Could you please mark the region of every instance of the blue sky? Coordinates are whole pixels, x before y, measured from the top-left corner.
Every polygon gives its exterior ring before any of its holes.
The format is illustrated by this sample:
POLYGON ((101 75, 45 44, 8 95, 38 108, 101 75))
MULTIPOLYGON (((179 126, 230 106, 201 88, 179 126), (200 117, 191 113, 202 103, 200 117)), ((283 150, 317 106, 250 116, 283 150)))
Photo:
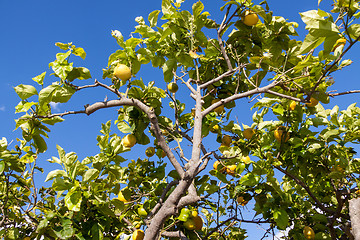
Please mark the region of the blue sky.
MULTIPOLYGON (((55 59, 55 54, 60 50, 54 44, 58 42, 73 42, 76 46, 83 47, 87 53, 87 57, 84 61, 76 60, 76 65, 89 68, 93 78, 101 79, 102 69, 107 66, 108 56, 119 48, 111 34, 111 30, 119 30, 126 38, 133 31, 136 24, 134 20, 137 16, 143 16, 146 20, 148 14, 154 10, 161 8, 161 0, 148 0, 126 1, 122 0, 92 1, 79 0, 47 1, 43 0, 31 1, 20 1, 0 0, 0 27, 1 31, 0 46, 1 50, 0 61, 0 137, 7 137, 9 142, 20 136, 20 131, 13 132, 15 125, 14 119, 20 116, 14 114, 14 108, 20 100, 12 88, 20 84, 35 84, 31 79, 47 70, 46 82, 55 81, 49 76, 51 72, 47 64, 55 59)), ((52 156, 56 156, 56 144, 62 146, 66 152, 73 151, 78 153, 80 159, 99 152, 95 142, 102 123, 111 119, 116 120, 116 109, 100 110, 91 116, 81 116, 77 115, 67 116, 65 121, 51 128, 50 138, 47 142, 49 151, 42 156, 41 160, 46 172, 58 167, 54 164, 49 165, 45 160, 52 156)), ((268 3, 274 14, 299 23, 298 31, 301 39, 305 36, 306 31, 298 13, 317 8, 317 0, 290 1, 280 0, 269 0, 268 3)), ((359 77, 356 73, 360 66, 359 59, 359 48, 357 45, 347 57, 354 61, 353 65, 333 75, 336 82, 333 88, 342 91, 350 89, 360 89, 359 77)), ((59 111, 83 109, 83 105, 97 101, 102 101, 107 93, 101 90, 91 90, 77 93, 69 104, 57 106, 59 111)), ((225 2, 220 0, 204 0, 205 10, 210 12, 212 18, 219 20, 221 17, 220 6, 225 2)), ((342 108, 358 100, 359 94, 339 97, 331 101, 327 107, 338 105, 342 108)), ((158 79, 162 81, 160 73, 152 71, 151 66, 144 66, 139 74, 140 77, 158 79)), ((246 124, 251 124, 251 112, 246 110, 251 105, 241 109, 241 120, 246 124)), ((183 8, 189 8, 195 1, 187 1, 183 4, 183 8)), ((322 6, 333 1, 323 1, 322 6)))

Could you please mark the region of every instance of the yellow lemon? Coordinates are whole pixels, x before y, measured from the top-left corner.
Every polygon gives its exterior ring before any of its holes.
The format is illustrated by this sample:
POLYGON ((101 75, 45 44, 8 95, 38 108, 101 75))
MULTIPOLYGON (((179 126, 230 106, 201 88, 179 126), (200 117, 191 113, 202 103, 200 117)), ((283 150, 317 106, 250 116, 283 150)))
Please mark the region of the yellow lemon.
POLYGON ((235 175, 235 170, 237 166, 235 165, 230 165, 226 167, 226 173, 233 176, 235 175))
POLYGON ((138 229, 134 231, 132 237, 133 240, 143 240, 145 235, 143 230, 138 229))
POLYGON ((310 102, 309 102, 305 104, 309 107, 315 107, 318 103, 319 101, 316 99, 312 97, 310 98, 310 102))
POLYGON ((304 235, 307 240, 314 240, 315 238, 315 234, 312 228, 308 226, 305 226, 303 232, 304 235))
POLYGON ((131 71, 129 67, 123 64, 118 64, 114 69, 114 76, 120 79, 125 81, 126 80, 130 79, 131 75, 131 71))
POLYGON ((243 156, 241 160, 243 163, 248 164, 251 162, 251 161, 249 156, 243 156))
POLYGON ((122 144, 126 147, 130 148, 134 146, 136 143, 136 137, 134 135, 130 134, 128 135, 126 135, 122 140, 122 144))
POLYGON ((243 18, 242 19, 243 23, 248 26, 252 26, 256 25, 259 19, 257 14, 251 11, 246 11, 243 18))
POLYGON ((289 106, 289 109, 293 111, 296 107, 297 106, 297 102, 296 101, 292 101, 289 106))

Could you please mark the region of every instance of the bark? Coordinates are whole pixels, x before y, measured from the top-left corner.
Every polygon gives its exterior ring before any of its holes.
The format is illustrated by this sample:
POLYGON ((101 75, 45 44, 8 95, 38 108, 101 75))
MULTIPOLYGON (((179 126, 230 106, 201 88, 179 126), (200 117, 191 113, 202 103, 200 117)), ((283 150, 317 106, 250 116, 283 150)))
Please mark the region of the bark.
POLYGON ((355 198, 357 199, 351 199, 349 202, 349 213, 351 221, 351 226, 352 230, 351 231, 353 235, 355 240, 360 240, 360 198, 355 198))

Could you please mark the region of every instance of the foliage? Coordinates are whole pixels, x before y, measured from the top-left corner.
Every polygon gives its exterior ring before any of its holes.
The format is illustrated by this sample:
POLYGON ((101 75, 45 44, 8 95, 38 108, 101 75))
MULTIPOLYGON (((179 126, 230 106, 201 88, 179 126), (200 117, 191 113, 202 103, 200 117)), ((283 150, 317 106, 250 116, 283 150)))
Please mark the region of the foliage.
POLYGON ((181 9, 181 1, 162 0, 161 10, 150 12, 147 21, 142 17, 136 18, 137 25, 131 38, 125 40, 120 31, 111 32, 121 49, 110 55, 101 80, 88 85, 91 75, 89 69, 75 66, 68 58, 72 55, 86 58, 85 50, 70 43, 56 43, 63 52, 56 54, 56 60, 49 64, 57 81, 49 84, 46 72, 34 78, 35 85, 22 84, 14 88, 21 99, 15 111, 23 115, 16 120, 16 128, 20 128, 23 136, 12 150, 5 137, 0 141, 1 205, 0 233, 6 239, 21 239, 28 235, 33 239, 119 239, 142 227, 145 231, 145 239, 154 239, 160 235, 165 239, 177 238, 190 239, 244 239, 251 234, 242 223, 263 224, 268 230, 264 235, 272 234, 272 230, 289 230, 288 238, 304 239, 303 228, 310 225, 315 232, 315 239, 351 237, 348 200, 359 196, 358 184, 360 165, 354 146, 360 142, 360 109, 354 103, 341 112, 337 106, 332 109, 324 109, 331 97, 349 93, 332 93, 327 89, 335 82, 330 74, 351 64, 344 56, 359 39, 360 25, 356 23, 359 16, 358 1, 336 1, 331 12, 312 10, 300 14, 308 32, 304 41, 295 40, 297 23, 287 21, 282 17, 274 16, 265 0, 258 5, 250 1, 226 1, 221 9, 225 19, 220 23, 211 19, 200 1, 193 4, 191 11, 181 9), (67 152, 57 145, 58 156, 47 160, 60 165, 59 169, 47 173, 41 168, 42 154, 47 151, 46 139, 53 125, 61 123, 65 115, 91 113, 109 107, 120 107, 115 118, 101 125, 100 134, 97 138, 99 153, 79 160, 75 152, 67 152), (67 103, 78 92, 89 88, 103 88, 112 93, 115 99, 85 105, 85 109, 53 114, 50 103, 67 103), (137 144, 156 147, 156 155, 146 158, 126 159, 124 153, 136 149, 124 146, 121 139, 127 134, 134 134, 137 144), (158 82, 136 77, 145 63, 162 70, 165 83, 179 83, 179 92, 170 92, 158 82), (254 110, 251 127, 236 122, 233 111, 243 98, 257 101, 252 106, 254 110), (114 68, 120 63, 130 67, 133 78, 124 81, 113 76, 114 68), (190 211, 198 211, 204 222, 202 229, 193 229, 184 224, 191 218, 190 211), (243 23, 242 16, 249 10, 257 14, 261 19, 254 27, 243 23), (51 187, 35 188, 35 173, 47 174, 46 180, 52 183, 51 187), (256 132, 250 139, 244 137, 243 130, 250 127, 256 132), (307 105, 312 97, 322 102, 314 107, 307 105), (224 134, 231 137, 230 145, 221 144, 224 134), (282 139, 275 140, 275 129, 282 129, 282 139), (235 172, 224 171, 224 166, 236 165, 235 172), (216 160, 221 162, 216 169, 209 168, 216 160), (219 147, 207 143, 206 139, 215 140, 219 147), (252 207, 253 215, 249 216, 244 210, 252 207), (111 131, 112 122, 120 131, 111 131), (243 161, 245 156, 251 156, 251 161, 243 161))

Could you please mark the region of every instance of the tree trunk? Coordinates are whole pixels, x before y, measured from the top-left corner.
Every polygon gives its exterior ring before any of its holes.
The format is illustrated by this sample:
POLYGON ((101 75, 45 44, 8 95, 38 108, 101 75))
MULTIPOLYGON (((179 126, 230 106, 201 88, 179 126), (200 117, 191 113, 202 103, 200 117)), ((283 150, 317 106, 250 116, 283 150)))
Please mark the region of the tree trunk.
POLYGON ((349 212, 351 223, 351 228, 352 228, 351 232, 353 235, 355 240, 360 240, 360 198, 355 198, 357 199, 351 199, 349 202, 349 212))

